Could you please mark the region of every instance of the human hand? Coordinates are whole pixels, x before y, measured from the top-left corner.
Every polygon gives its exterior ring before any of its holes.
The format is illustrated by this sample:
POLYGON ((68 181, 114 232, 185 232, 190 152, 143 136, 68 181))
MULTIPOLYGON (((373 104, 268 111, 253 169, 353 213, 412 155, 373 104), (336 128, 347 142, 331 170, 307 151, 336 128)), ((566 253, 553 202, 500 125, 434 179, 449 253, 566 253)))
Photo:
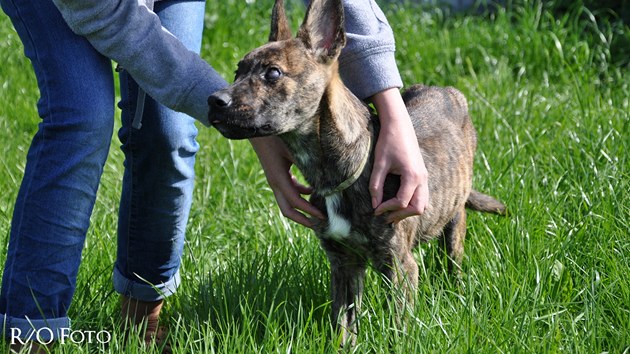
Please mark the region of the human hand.
POLYGON ((428 174, 421 154, 410 118, 398 89, 392 88, 380 92, 370 97, 379 115, 381 130, 375 147, 375 160, 369 187, 372 198, 372 205, 375 210, 375 215, 381 215, 389 212, 386 219, 390 223, 399 221, 410 216, 422 214, 427 206, 429 201, 428 174), (400 175, 400 187, 395 197, 383 202, 383 187, 387 174, 400 175))
POLYGON ((250 142, 254 148, 260 161, 266 176, 268 183, 272 190, 278 205, 283 215, 288 218, 300 224, 310 228, 314 227, 313 223, 307 215, 321 219, 325 219, 323 213, 309 202, 301 196, 313 193, 310 187, 300 184, 290 170, 290 168, 293 164, 293 160, 291 155, 284 144, 277 136, 251 138, 250 142))

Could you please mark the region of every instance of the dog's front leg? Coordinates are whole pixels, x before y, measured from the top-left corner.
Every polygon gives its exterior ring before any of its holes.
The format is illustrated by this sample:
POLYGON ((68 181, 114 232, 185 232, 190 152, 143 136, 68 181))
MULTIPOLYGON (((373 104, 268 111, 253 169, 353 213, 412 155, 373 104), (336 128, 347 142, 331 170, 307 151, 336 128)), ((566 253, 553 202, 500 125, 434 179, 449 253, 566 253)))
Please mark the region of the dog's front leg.
POLYGON ((342 345, 346 346, 348 345, 353 346, 356 342, 356 336, 358 332, 358 319, 361 302, 365 272, 365 267, 352 267, 333 267, 331 276, 332 284, 332 318, 340 333, 342 341, 342 345))
POLYGON ((410 250, 395 255, 388 253, 384 253, 379 258, 374 261, 375 268, 385 277, 392 289, 394 297, 394 302, 398 310, 402 310, 407 305, 413 305, 415 297, 415 293, 418 283, 418 266, 410 250))
POLYGON ((342 249, 344 248, 334 241, 334 247, 331 243, 328 246, 324 245, 331 265, 331 276, 332 320, 341 335, 342 345, 347 346, 353 346, 356 342, 356 337, 358 330, 358 320, 359 312, 363 290, 367 261, 360 258, 342 249))

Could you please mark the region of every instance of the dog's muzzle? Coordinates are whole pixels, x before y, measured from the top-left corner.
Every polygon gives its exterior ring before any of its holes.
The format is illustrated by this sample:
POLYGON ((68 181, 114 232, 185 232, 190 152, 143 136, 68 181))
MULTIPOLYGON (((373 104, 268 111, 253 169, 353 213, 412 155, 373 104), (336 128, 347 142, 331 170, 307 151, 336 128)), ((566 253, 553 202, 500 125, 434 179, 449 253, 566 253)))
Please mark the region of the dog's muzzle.
POLYGON ((211 111, 213 110, 220 111, 228 108, 231 106, 232 100, 230 94, 222 90, 220 90, 208 97, 208 104, 211 111))
POLYGON ((243 127, 239 127, 234 123, 235 119, 234 114, 230 112, 232 101, 230 94, 222 90, 216 92, 208 97, 209 114, 208 115, 209 121, 224 137, 231 139, 238 139, 247 138, 244 134, 245 132, 243 127))
POLYGON ((255 117, 252 116, 251 110, 234 107, 233 101, 230 93, 224 90, 220 90, 208 97, 209 112, 208 114, 209 122, 225 137, 229 139, 246 139, 256 137, 272 135, 273 133, 271 127, 267 124, 258 125, 255 121, 255 117))

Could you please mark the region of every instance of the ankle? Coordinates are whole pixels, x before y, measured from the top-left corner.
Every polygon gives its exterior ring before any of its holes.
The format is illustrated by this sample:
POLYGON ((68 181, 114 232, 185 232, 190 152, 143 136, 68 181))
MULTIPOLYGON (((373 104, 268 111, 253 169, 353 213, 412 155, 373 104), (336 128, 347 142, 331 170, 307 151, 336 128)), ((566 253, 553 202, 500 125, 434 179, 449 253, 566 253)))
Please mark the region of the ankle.
POLYGON ((150 345, 155 344, 163 347, 163 352, 168 353, 171 347, 165 342, 169 331, 159 325, 159 320, 160 314, 163 304, 163 300, 147 302, 131 298, 125 296, 121 296, 121 318, 127 335, 136 332, 138 332, 145 343, 150 345))
POLYGON ((124 296, 121 296, 121 318, 127 322, 134 325, 139 325, 144 322, 148 325, 155 322, 156 327, 163 304, 163 300, 153 301, 143 301, 124 296))

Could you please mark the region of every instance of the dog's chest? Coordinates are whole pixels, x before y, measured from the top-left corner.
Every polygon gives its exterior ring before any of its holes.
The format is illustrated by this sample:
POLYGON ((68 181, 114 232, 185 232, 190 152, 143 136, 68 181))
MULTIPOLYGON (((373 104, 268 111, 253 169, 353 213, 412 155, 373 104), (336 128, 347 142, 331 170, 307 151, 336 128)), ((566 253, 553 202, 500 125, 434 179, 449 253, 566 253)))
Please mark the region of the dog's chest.
POLYGON ((337 193, 325 197, 325 205, 328 218, 327 221, 327 227, 322 230, 322 237, 340 242, 354 242, 365 243, 365 236, 353 231, 351 219, 349 219, 350 215, 344 211, 344 207, 342 204, 341 194, 337 193))

